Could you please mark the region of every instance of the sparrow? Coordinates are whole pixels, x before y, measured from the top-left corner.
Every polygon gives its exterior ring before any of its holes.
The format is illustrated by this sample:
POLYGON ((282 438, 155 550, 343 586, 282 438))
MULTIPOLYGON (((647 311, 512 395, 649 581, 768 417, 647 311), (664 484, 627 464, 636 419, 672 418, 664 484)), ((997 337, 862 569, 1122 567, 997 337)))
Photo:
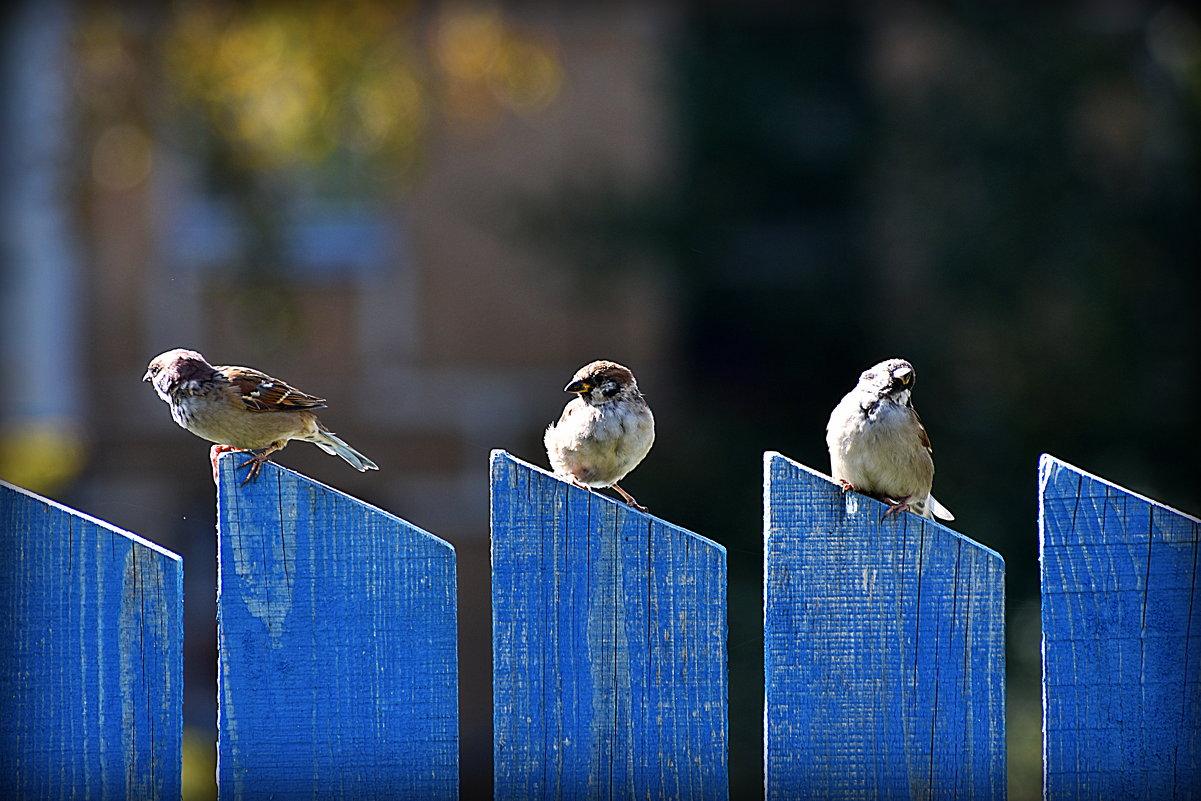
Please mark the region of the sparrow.
POLYGON ((328 453, 338 455, 359 471, 376 470, 379 466, 323 426, 311 410, 327 406, 325 399, 306 394, 277 379, 251 368, 235 366, 213 366, 198 352, 181 348, 162 353, 150 362, 142 381, 151 382, 159 397, 168 404, 175 422, 193 434, 217 444, 210 450, 216 480, 218 455, 227 451, 250 451, 255 455, 237 468, 251 467, 242 485, 255 478, 272 453, 281 449, 292 439, 310 441, 328 453))
POLYGON ((933 497, 931 492, 934 469, 930 439, 910 401, 916 373, 913 366, 903 359, 888 359, 862 372, 857 384, 835 407, 828 422, 826 436, 833 478, 842 484, 844 491, 853 490, 875 497, 889 504, 884 519, 907 509, 930 519, 933 515, 951 521, 955 517, 933 497))
POLYGON ((588 364, 578 370, 563 390, 577 396, 567 403, 559 420, 546 428, 544 440, 550 463, 555 473, 584 488, 614 488, 630 506, 642 511, 647 510, 617 484, 646 457, 654 441, 654 417, 629 368, 611 361, 599 360, 588 364))

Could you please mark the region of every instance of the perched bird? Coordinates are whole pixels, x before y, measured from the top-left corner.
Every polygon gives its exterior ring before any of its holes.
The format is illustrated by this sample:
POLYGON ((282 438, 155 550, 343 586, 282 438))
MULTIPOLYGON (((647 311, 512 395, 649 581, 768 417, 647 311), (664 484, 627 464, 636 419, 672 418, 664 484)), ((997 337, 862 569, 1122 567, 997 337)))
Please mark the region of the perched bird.
POLYGON ((170 406, 173 419, 182 427, 201 438, 217 443, 210 452, 216 478, 216 459, 221 452, 244 450, 255 454, 237 468, 251 467, 243 484, 255 478, 272 453, 281 449, 292 439, 310 441, 328 453, 340 456, 359 471, 378 469, 377 465, 324 427, 311 410, 326 407, 325 400, 302 392, 275 378, 247 367, 210 365, 200 353, 185 349, 175 349, 161 354, 151 361, 142 381, 150 381, 161 399, 170 406))
POLYGON ((617 484, 647 456, 654 440, 654 419, 631 371, 616 362, 600 360, 583 366, 563 390, 578 395, 565 406, 559 421, 546 428, 544 440, 551 466, 556 474, 567 477, 578 486, 589 488, 613 487, 633 508, 647 510, 617 484))
POLYGON ((951 521, 955 517, 931 496, 934 468, 929 437, 912 405, 910 396, 915 377, 914 367, 903 359, 891 359, 879 363, 861 374, 857 384, 835 407, 828 422, 826 439, 830 454, 832 475, 847 490, 853 490, 881 499, 890 505, 885 518, 909 509, 928 518, 933 515, 951 521))

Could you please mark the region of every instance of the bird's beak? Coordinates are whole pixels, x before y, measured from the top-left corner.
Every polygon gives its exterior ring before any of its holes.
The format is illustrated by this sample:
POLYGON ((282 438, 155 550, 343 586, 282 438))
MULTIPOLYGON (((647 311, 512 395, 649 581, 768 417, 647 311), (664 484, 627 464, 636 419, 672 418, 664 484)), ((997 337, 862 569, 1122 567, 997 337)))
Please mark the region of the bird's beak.
POLYGON ((152 380, 152 378, 151 374, 148 369, 142 378, 143 382, 148 382, 152 380))
POLYGON ((568 384, 564 389, 565 392, 580 394, 585 394, 591 390, 591 386, 583 380, 577 380, 568 384))

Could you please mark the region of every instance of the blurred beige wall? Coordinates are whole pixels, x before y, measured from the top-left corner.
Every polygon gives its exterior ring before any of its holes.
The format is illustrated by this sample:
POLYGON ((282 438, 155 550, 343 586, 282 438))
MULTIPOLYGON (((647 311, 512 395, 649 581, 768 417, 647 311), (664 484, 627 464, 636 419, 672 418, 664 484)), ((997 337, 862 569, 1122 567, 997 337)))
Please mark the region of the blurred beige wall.
MULTIPOLYGON (((380 471, 360 474, 305 443, 294 443, 273 460, 384 508, 452 542, 459 552, 464 764, 487 765, 491 753, 487 461, 493 447, 545 466, 540 435, 568 399, 561 390, 578 366, 600 357, 631 365, 661 414, 670 406, 676 319, 671 288, 656 270, 632 269, 611 278, 588 277, 520 230, 530 201, 553 207, 556 188, 602 178, 610 189, 634 195, 672 170, 664 56, 673 18, 661 8, 630 4, 580 7, 520 4, 504 11, 506 23, 547 43, 562 70, 557 96, 544 108, 524 113, 503 108, 474 120, 432 113, 417 180, 371 210, 391 228, 372 270, 332 269, 274 286, 256 308, 218 254, 179 250, 172 231, 193 222, 188 215, 199 184, 196 161, 165 138, 135 145, 146 148, 145 179, 106 181, 79 175, 86 232, 85 334, 79 348, 87 368, 86 467, 68 493, 75 506, 184 553, 189 581, 189 663, 205 666, 189 677, 190 715, 216 691, 203 684, 213 656, 212 493, 207 444, 178 428, 141 375, 153 355, 178 345, 198 349, 215 363, 252 365, 330 401, 321 420, 380 464, 380 471), (280 307, 285 309, 290 335, 279 334, 280 307)), ((84 138, 93 149, 119 125, 152 131, 162 84, 133 82, 119 114, 84 121, 84 138)), ((441 17, 433 13, 420 22, 432 29, 441 17)), ((122 58, 151 58, 133 47, 122 58)))

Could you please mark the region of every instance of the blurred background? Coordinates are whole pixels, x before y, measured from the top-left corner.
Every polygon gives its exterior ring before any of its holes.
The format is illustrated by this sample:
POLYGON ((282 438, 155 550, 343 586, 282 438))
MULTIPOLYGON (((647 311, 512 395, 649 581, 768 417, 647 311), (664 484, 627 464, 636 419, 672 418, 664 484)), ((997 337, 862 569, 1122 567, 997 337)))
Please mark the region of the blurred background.
POLYGON ((1044 451, 1187 512, 1200 513, 1197 405, 1201 348, 1201 17, 1184 4, 1114 0, 1066 4, 769 2, 123 2, 38 0, 4 10, 0 134, 0 476, 150 538, 184 555, 186 568, 186 799, 215 794, 215 512, 207 444, 179 429, 141 376, 150 358, 176 345, 199 349, 214 362, 255 366, 332 401, 322 420, 382 466, 365 475, 303 443, 275 460, 402 516, 454 543, 459 559, 463 798, 489 798, 492 774, 487 452, 498 447, 545 466, 540 434, 568 400, 560 389, 582 363, 606 357, 631 365, 658 418, 657 445, 625 486, 657 514, 728 546, 731 796, 752 799, 762 792, 761 452, 772 448, 825 472, 824 426, 830 409, 871 363, 901 355, 917 365, 915 400, 935 444, 937 496, 957 513, 956 527, 1007 559, 1010 798, 1040 798, 1040 736, 1036 462, 1044 451))

